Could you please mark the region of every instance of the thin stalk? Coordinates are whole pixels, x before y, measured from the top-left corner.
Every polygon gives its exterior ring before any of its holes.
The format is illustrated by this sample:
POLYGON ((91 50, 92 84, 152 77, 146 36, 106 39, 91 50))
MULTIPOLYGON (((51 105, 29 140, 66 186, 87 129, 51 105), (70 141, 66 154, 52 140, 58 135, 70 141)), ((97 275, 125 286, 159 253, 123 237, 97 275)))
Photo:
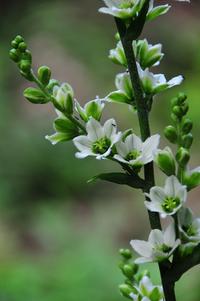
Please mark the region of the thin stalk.
MULTIPOLYGON (((127 60, 131 81, 134 92, 136 105, 137 107, 137 112, 139 123, 141 135, 143 141, 147 139, 147 138, 151 136, 149 120, 148 111, 145 99, 144 98, 140 80, 137 67, 136 61, 132 45, 132 39, 126 39, 126 30, 122 21, 116 18, 116 22, 118 30, 120 35, 124 50, 127 60)), ((169 281, 167 273, 168 269, 164 264, 159 264, 159 266, 163 288, 166 301, 176 301, 176 299, 174 287, 175 283, 169 281)), ((150 164, 145 165, 144 172, 145 180, 150 183, 150 187, 155 186, 154 170, 153 163, 148 163, 150 164)), ((152 229, 161 229, 161 224, 159 214, 151 212, 147 212, 149 213, 149 218, 152 229)), ((149 186, 145 191, 145 192, 149 192, 149 186)))

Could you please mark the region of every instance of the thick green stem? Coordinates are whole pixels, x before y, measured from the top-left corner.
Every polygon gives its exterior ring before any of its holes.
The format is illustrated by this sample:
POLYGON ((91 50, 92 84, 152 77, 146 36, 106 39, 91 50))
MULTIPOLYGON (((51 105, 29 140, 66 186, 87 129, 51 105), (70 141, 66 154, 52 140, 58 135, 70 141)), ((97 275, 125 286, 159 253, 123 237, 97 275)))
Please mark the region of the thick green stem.
MULTIPOLYGON (((138 117, 141 135, 143 141, 147 139, 151 135, 149 121, 148 110, 146 102, 144 97, 139 76, 135 57, 132 44, 132 39, 126 38, 126 29, 122 20, 116 19, 116 22, 123 46, 127 60, 131 81, 133 87, 138 117)), ((168 278, 168 274, 167 273, 169 268, 163 264, 159 264, 159 266, 162 282, 165 298, 166 301, 176 301, 175 291, 174 288, 175 282, 170 282, 168 278)), ((145 179, 149 184, 150 182, 150 187, 154 186, 155 184, 153 163, 148 163, 145 167, 144 171, 145 179)), ((161 229, 161 225, 159 215, 156 213, 149 212, 149 218, 152 229, 161 229)), ((145 191, 145 192, 149 192, 149 186, 145 191)))

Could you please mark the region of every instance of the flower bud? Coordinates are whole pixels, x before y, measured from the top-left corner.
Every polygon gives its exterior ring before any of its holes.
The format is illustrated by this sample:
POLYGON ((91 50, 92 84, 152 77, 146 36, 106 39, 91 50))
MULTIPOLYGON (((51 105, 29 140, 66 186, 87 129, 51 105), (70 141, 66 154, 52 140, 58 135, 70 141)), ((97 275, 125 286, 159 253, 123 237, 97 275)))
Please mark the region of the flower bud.
POLYGON ((184 93, 180 92, 177 97, 178 97, 178 104, 183 104, 187 99, 187 95, 184 93))
POLYGON ((182 138, 182 146, 186 148, 186 149, 190 149, 191 145, 192 147, 193 139, 193 135, 191 133, 184 135, 182 138))
POLYGON ((200 167, 196 168, 190 171, 186 171, 183 176, 183 184, 187 186, 188 190, 189 191, 194 188, 198 186, 199 186, 200 182, 200 168, 198 168, 200 167))
POLYGON ((37 104, 43 104, 49 102, 49 100, 44 93, 40 90, 36 88, 28 88, 24 90, 24 97, 32 103, 37 104))
POLYGON ((130 264, 125 264, 122 269, 124 275, 129 278, 129 279, 133 277, 135 273, 134 267, 130 264))
POLYGON ((38 78, 42 83, 45 86, 47 86, 49 83, 51 76, 51 72, 50 68, 46 66, 43 66, 39 68, 38 71, 38 78))
POLYGON ((15 62, 18 63, 20 61, 20 57, 19 52, 15 49, 11 49, 9 53, 10 58, 15 62))
POLYGON ((192 253, 194 249, 197 245, 196 243, 190 242, 189 243, 183 244, 182 243, 179 247, 179 252, 182 257, 184 257, 192 254, 192 253))
POLYGON ((183 123, 182 128, 182 132, 185 134, 187 134, 192 130, 193 126, 193 122, 188 118, 186 118, 183 123))
POLYGON ((189 109, 189 107, 188 103, 184 103, 181 107, 183 116, 186 115, 189 109))
POLYGON ((171 101, 171 106, 173 107, 178 105, 178 97, 174 97, 171 101))
POLYGON ((57 86, 59 87, 60 85, 59 81, 54 79, 51 79, 49 82, 49 83, 46 88, 47 88, 50 93, 52 94, 53 93, 53 89, 56 85, 57 86))
POLYGON ((138 277, 136 278, 138 278, 138 282, 144 277, 146 276, 150 278, 150 272, 148 270, 144 270, 140 273, 139 273, 138 277))
POLYGON ((177 133, 175 127, 174 127, 170 125, 166 127, 164 131, 164 134, 167 139, 172 143, 176 143, 177 141, 177 133))
POLYGON ((183 147, 180 147, 176 155, 177 162, 178 162, 180 166, 184 168, 187 164, 188 163, 190 158, 190 154, 189 154, 188 150, 183 147))
POLYGON ((72 88, 69 84, 65 83, 60 86, 55 86, 53 89, 53 95, 55 99, 55 106, 62 111, 70 115, 73 113, 73 105, 74 93, 72 88))
POLYGON ((119 251, 120 255, 126 259, 131 259, 132 257, 132 253, 130 249, 120 249, 119 251))
POLYGON ((29 60, 21 60, 20 64, 19 62, 19 67, 21 71, 23 71, 25 73, 29 73, 31 68, 31 64, 29 60))
POLYGON ((27 46, 25 42, 21 42, 20 44, 19 42, 18 48, 21 52, 25 52, 27 48, 27 46))
POLYGON ((168 176, 175 175, 176 168, 175 164, 175 160, 172 152, 170 148, 168 147, 166 147, 166 148, 162 150, 158 150, 155 159, 155 161, 160 169, 168 176))
POLYGON ((183 112, 181 107, 179 106, 174 106, 172 110, 172 112, 175 114, 173 115, 177 115, 175 116, 179 118, 179 119, 183 117, 183 112))
POLYGON ((24 40, 22 36, 18 35, 17 35, 14 40, 15 41, 19 44, 19 43, 24 42, 24 40))
POLYGON ((133 289, 130 285, 126 284, 121 284, 119 287, 119 289, 122 295, 126 297, 130 298, 130 295, 133 291, 133 289))

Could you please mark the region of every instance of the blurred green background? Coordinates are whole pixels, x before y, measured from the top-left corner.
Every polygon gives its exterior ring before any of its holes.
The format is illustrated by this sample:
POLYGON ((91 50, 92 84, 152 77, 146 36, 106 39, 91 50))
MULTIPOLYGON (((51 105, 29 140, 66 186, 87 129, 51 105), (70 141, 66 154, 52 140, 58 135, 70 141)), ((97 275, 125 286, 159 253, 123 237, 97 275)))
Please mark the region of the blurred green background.
MULTIPOLYGON (((122 300, 117 287, 123 280, 117 265, 119 259, 117 251, 120 247, 128 247, 130 239, 138 237, 146 239, 149 231, 148 219, 141 195, 127 187, 120 187, 106 183, 86 184, 87 180, 100 172, 117 170, 116 166, 108 162, 98 162, 93 159, 79 160, 74 158, 74 148, 71 143, 60 144, 55 147, 51 146, 43 137, 53 132, 52 124, 55 114, 51 106, 33 105, 24 100, 22 94, 24 88, 28 86, 25 80, 19 76, 16 66, 9 60, 8 55, 10 41, 17 34, 23 35, 33 53, 35 67, 45 64, 52 68, 54 78, 68 82, 74 87, 76 96, 82 104, 98 95, 103 98, 114 86, 114 76, 121 69, 113 65, 107 58, 108 51, 115 46, 114 36, 115 28, 112 18, 98 14, 97 10, 101 5, 100 1, 83 0, 75 1, 71 0, 43 1, 19 0, 14 2, 1 1, 0 22, 0 125, 1 133, 0 158, 0 301, 80 301, 84 300, 107 301, 122 300)), ((147 25, 144 34, 151 43, 162 42, 166 56, 158 70, 170 77, 183 73, 186 80, 180 90, 188 93, 191 106, 190 115, 195 123, 194 131, 195 141, 191 166, 195 167, 199 162, 199 138, 200 124, 199 120, 200 108, 199 102, 200 62, 200 22, 199 18, 200 6, 196 0, 191 5, 169 1, 174 4, 169 14, 147 25)), ((180 89, 174 89, 157 97, 151 116, 152 133, 161 132, 169 122, 169 101, 180 89)), ((178 301, 200 301, 199 279, 200 271, 196 268, 186 274, 177 286, 178 301)), ((132 126, 138 134, 137 117, 121 105, 108 105, 104 114, 105 119, 114 116, 118 121, 119 128, 123 130, 132 126)), ((200 190, 196 189, 190 194, 189 203, 196 213, 200 213, 200 205, 198 197, 200 190)), ((149 265, 154 281, 160 282, 159 275, 155 265, 149 265)), ((168 142, 162 138, 163 146, 168 142)), ((163 183, 163 178, 158 182, 163 183)))

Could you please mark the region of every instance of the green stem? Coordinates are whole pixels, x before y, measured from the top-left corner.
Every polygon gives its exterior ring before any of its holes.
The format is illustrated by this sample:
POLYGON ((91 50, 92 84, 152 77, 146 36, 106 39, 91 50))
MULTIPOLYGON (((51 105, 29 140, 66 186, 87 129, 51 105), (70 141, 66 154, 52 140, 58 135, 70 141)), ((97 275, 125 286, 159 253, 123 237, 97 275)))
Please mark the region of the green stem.
MULTIPOLYGON (((141 136, 143 141, 152 135, 151 134, 150 129, 148 112, 145 99, 143 93, 139 76, 135 57, 132 45, 132 40, 126 37, 126 28, 122 20, 116 18, 116 24, 120 35, 124 50, 127 60, 131 81, 133 87, 137 109, 137 112, 141 134, 141 136)), ((176 301, 175 291, 174 288, 175 282, 170 282, 168 276, 168 268, 163 264, 159 264, 159 266, 162 282, 165 298, 166 301, 176 301)), ((149 182, 151 187, 155 185, 155 184, 153 163, 148 163, 150 164, 145 165, 144 171, 145 181, 149 182)), ((153 212, 149 212, 149 218, 152 229, 161 229, 161 224, 159 214, 153 212)), ((145 191, 145 192, 149 192, 149 186, 145 191)))

